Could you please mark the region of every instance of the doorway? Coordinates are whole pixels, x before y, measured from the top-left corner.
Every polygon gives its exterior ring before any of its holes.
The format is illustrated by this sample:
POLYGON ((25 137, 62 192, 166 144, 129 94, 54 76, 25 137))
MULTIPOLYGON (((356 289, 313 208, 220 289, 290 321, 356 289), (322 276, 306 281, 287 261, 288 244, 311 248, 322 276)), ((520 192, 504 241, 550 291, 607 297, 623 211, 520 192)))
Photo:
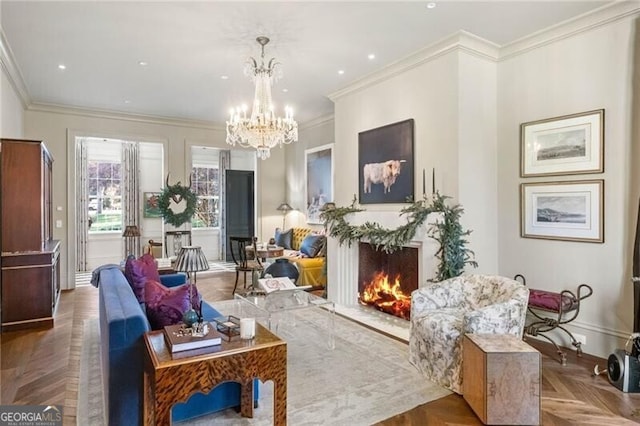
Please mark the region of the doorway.
MULTIPOLYGON (((253 237, 255 233, 254 176, 254 172, 245 170, 226 170, 225 177, 225 219, 227 232, 226 236, 240 236, 253 237)), ((226 261, 233 261, 231 255, 231 247, 227 243, 226 252, 226 261)))

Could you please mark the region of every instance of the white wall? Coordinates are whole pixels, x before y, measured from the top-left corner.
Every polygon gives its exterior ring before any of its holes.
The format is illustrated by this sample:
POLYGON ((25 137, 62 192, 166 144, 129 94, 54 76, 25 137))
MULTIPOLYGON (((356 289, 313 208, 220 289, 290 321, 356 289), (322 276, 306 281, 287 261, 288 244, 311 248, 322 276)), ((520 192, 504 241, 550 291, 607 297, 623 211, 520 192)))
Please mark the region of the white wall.
MULTIPOLYGON (((435 168, 435 187, 440 193, 452 197, 451 203, 460 203, 464 207, 463 226, 472 230, 469 248, 475 251, 480 266, 475 272, 497 273, 497 241, 496 106, 496 60, 459 47, 472 41, 467 34, 460 34, 447 42, 446 54, 439 47, 432 52, 420 53, 427 58, 419 61, 418 65, 407 67, 369 84, 355 84, 353 90, 348 89, 334 97, 335 104, 336 164, 336 201, 338 205, 349 205, 358 190, 358 132, 410 118, 415 120, 414 158, 416 198, 422 198, 422 174, 426 170, 427 182, 425 190, 427 197, 432 194, 432 172, 435 168)), ((399 211, 404 205, 395 204, 363 205, 369 211, 399 211)))
POLYGON ((0 137, 7 138, 17 138, 19 139, 24 137, 24 112, 22 104, 8 77, 5 73, 4 68, 0 67, 2 69, 0 79, 0 137))
MULTIPOLYGON (((335 163, 336 201, 337 205, 348 205, 359 192, 358 183, 358 133, 364 131, 407 119, 414 118, 414 163, 416 196, 420 197, 422 190, 422 170, 436 169, 436 185, 439 190, 454 197, 458 196, 457 149, 458 92, 457 79, 458 54, 453 51, 393 77, 335 99, 335 163)), ((398 211, 404 205, 394 204, 366 205, 367 210, 398 211)), ((431 192, 428 184, 427 193, 431 192)))
MULTIPOLYGON (((314 122, 306 124, 299 129, 299 141, 287 147, 286 156, 286 199, 283 199, 295 210, 289 212, 286 216, 285 226, 288 228, 296 226, 314 228, 318 229, 323 227, 316 225, 311 225, 306 223, 306 202, 305 193, 306 189, 305 178, 305 150, 332 143, 334 142, 334 122, 333 117, 324 117, 314 122)), ((282 215, 278 212, 278 218, 277 226, 282 228, 282 215)), ((333 152, 335 162, 335 151, 334 154, 333 152)))
POLYGON ((285 148, 278 147, 271 150, 271 157, 266 160, 257 159, 258 167, 256 177, 257 181, 256 186, 256 193, 257 197, 256 204, 256 214, 259 219, 257 223, 256 234, 259 241, 268 241, 270 237, 273 237, 275 228, 281 225, 281 217, 280 212, 276 210, 285 198, 285 148))
MULTIPOLYGON (((556 291, 566 289, 575 290, 580 283, 587 283, 594 288, 594 296, 583 303, 579 319, 570 328, 587 337, 586 352, 605 357, 615 348, 622 346, 632 328, 631 258, 640 185, 640 171, 636 165, 640 147, 640 126, 637 119, 640 113, 640 42, 637 6, 622 3, 507 46, 481 46, 480 41, 465 33, 448 48, 444 42, 433 46, 433 55, 422 58, 409 58, 330 96, 335 101, 335 176, 337 205, 348 205, 357 191, 357 132, 413 117, 416 125, 415 146, 416 193, 421 191, 421 170, 436 168, 436 186, 441 193, 451 196, 464 207, 463 225, 473 230, 469 240, 480 264, 477 273, 496 273, 511 277, 518 273, 526 276, 531 287, 556 291), (601 108, 605 108, 605 174, 523 179, 519 177, 520 152, 519 127, 520 123, 601 108), (523 182, 574 180, 590 178, 605 179, 605 244, 597 244, 527 239, 519 237, 520 212, 519 185, 523 182)), ((399 205, 370 205, 367 210, 398 210, 399 205)))
POLYGON ((469 248, 474 251, 478 269, 467 268, 467 272, 495 274, 498 270, 498 244, 496 236, 498 231, 497 158, 497 119, 496 115, 497 101, 497 63, 468 54, 459 54, 458 152, 458 200, 464 208, 461 223, 464 228, 472 230, 469 240, 469 248))
MULTIPOLYGON (((67 184, 69 163, 73 158, 73 149, 72 134, 92 135, 164 143, 165 168, 171 175, 171 182, 179 180, 186 182, 188 178, 186 155, 190 153, 186 140, 198 145, 228 149, 225 139, 224 129, 212 127, 205 123, 189 122, 173 120, 166 121, 137 116, 115 115, 60 108, 32 106, 25 114, 25 138, 45 140, 48 147, 54 158, 53 177, 54 181, 53 196, 53 205, 62 207, 62 211, 54 210, 53 221, 62 220, 63 227, 54 229, 54 238, 62 240, 62 288, 70 288, 75 276, 67 271, 74 271, 73 255, 75 251, 75 241, 73 208, 75 199, 67 184)), ((262 228, 261 212, 273 210, 284 195, 284 150, 275 149, 270 159, 257 164, 257 193, 258 229, 262 228), (261 196, 261 192, 269 193, 261 196)), ((267 220, 267 227, 272 227, 272 223, 267 220)))
POLYGON ((515 53, 500 63, 498 77, 498 122, 499 262, 501 275, 524 274, 530 287, 555 291, 566 289, 575 290, 580 282, 593 286, 594 296, 583 303, 579 319, 569 328, 588 337, 584 351, 604 357, 621 345, 632 329, 632 289, 630 280, 632 247, 638 196, 638 184, 632 181, 631 167, 637 168, 638 159, 629 155, 640 140, 631 138, 631 129, 639 114, 631 111, 634 42, 639 42, 634 30, 638 20, 636 15, 566 37, 560 37, 554 42, 515 53), (605 108, 605 173, 600 174, 520 179, 519 127, 520 123, 600 108, 605 108), (604 205, 605 244, 526 239, 519 236, 520 214, 519 185, 524 182, 577 180, 590 179, 605 179, 604 205))
MULTIPOLYGON (((165 163, 163 149, 163 145, 159 143, 140 143, 140 147, 139 151, 140 155, 139 161, 141 173, 140 174, 140 196, 143 197, 144 192, 152 192, 159 193, 164 186, 164 181, 165 177, 162 166, 165 163)), ((140 242, 143 248, 151 238, 156 242, 163 242, 163 220, 160 218, 146 218, 141 212, 140 216, 141 230, 140 242)), ((140 198, 141 206, 144 202, 144 198, 140 198)))

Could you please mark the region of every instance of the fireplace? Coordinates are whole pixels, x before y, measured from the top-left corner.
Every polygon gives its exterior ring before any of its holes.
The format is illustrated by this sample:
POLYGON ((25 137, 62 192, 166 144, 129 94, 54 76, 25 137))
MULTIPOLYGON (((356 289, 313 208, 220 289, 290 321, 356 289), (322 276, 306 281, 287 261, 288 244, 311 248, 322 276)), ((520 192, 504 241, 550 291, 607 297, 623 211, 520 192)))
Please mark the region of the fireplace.
POLYGON ((410 318, 411 292, 418 288, 418 249, 413 247, 405 247, 392 253, 387 253, 381 248, 377 250, 372 244, 360 242, 358 253, 358 302, 372 307, 378 310, 407 320, 410 318))
MULTIPOLYGON (((327 291, 329 300, 334 301, 337 305, 337 309, 344 307, 363 309, 377 314, 376 310, 366 307, 359 303, 359 258, 360 244, 339 243, 336 238, 331 237, 327 238, 327 270, 328 278, 327 291)), ((426 284, 428 279, 434 277, 437 265, 437 259, 435 255, 438 249, 438 243, 427 235, 428 224, 441 220, 439 214, 432 213, 424 226, 419 228, 412 240, 406 244, 406 248, 416 249, 418 261, 416 267, 418 288, 426 284)), ((359 225, 367 223, 376 223, 383 227, 392 229, 407 223, 406 219, 391 211, 363 211, 349 215, 345 218, 351 225, 359 225)), ((400 318, 387 315, 382 315, 391 319, 396 319, 400 322, 405 323, 400 318)))

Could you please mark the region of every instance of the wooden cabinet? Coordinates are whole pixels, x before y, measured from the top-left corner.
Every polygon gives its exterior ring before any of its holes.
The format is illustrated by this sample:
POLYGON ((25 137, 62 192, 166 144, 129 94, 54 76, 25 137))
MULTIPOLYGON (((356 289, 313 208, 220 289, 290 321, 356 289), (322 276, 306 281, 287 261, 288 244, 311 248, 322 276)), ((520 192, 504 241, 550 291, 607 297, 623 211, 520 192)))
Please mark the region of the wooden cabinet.
POLYGON ((0 245, 2 249, 0 260, 1 272, 0 277, 2 330, 26 328, 38 326, 52 326, 55 307, 60 288, 59 269, 60 242, 52 239, 52 158, 42 141, 34 141, 7 139, 0 139, 0 218, 1 222, 0 245))
POLYGON ((515 336, 491 334, 466 334, 463 341, 463 397, 478 416, 484 424, 501 425, 537 425, 541 422, 540 405, 541 356, 539 352, 515 336))

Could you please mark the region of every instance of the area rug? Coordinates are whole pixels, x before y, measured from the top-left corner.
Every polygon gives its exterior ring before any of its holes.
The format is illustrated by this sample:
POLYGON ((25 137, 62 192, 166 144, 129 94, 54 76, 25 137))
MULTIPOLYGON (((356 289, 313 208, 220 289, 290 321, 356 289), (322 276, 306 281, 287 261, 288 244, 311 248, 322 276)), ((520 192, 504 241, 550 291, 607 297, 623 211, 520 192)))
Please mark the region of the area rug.
MULTIPOLYGON (((294 311, 282 316, 278 323, 277 334, 287 342, 288 358, 288 382, 287 423, 294 425, 311 425, 332 424, 369 425, 409 410, 417 406, 450 394, 447 390, 426 380, 408 361, 408 345, 361 326, 344 318, 336 316, 334 329, 335 349, 328 349, 329 313, 319 308, 294 311)), ((85 352, 90 355, 91 350, 85 351, 83 346, 81 369, 86 369, 88 374, 80 376, 79 395, 87 394, 87 398, 78 400, 78 425, 101 425, 102 401, 99 363, 94 363, 85 359, 85 352)), ((244 419, 234 410, 228 410, 178 424, 191 426, 212 425, 272 425, 273 387, 271 381, 260 385, 260 405, 254 411, 254 419, 244 419)), ((89 325, 85 329, 85 346, 97 346, 98 335, 97 320, 88 320, 89 325)), ((215 302, 215 307, 224 314, 239 314, 237 301, 215 302)), ((263 324, 264 319, 257 318, 263 324)))

